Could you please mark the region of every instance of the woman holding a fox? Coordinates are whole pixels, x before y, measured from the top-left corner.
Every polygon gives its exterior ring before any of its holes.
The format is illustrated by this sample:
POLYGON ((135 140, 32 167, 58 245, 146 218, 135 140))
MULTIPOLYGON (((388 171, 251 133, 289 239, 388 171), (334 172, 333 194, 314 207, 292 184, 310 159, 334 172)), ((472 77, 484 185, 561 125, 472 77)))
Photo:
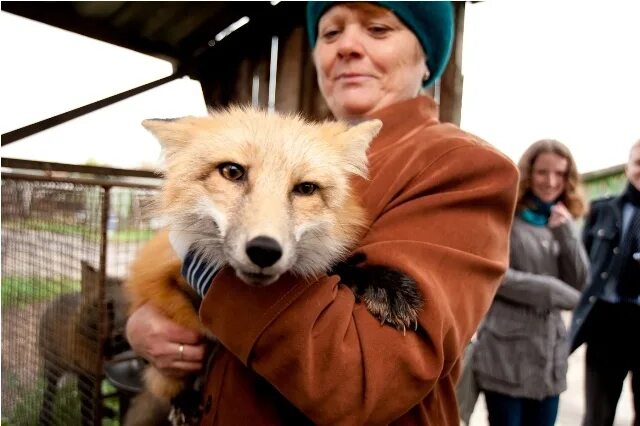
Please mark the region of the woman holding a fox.
MULTIPOLYGON (((423 304, 409 330, 382 324, 370 305, 363 306, 346 281, 350 268, 338 268, 313 280, 296 278, 286 273, 264 289, 248 287, 226 266, 206 285, 199 316, 206 330, 222 343, 208 369, 202 398, 202 424, 412 424, 459 425, 454 386, 459 375, 461 354, 489 306, 508 264, 508 237, 516 199, 518 172, 508 159, 480 139, 438 119, 436 102, 420 92, 440 77, 449 58, 453 33, 453 8, 449 2, 381 2, 351 3, 309 2, 307 12, 307 27, 321 91, 335 118, 352 123, 374 119, 382 121, 382 129, 368 148, 368 179, 354 178, 353 187, 367 215, 366 231, 355 250, 367 275, 367 265, 379 265, 400 272, 416 287, 423 304)), ((178 328, 150 306, 141 306, 128 320, 128 338, 135 349, 167 374, 187 374, 200 368, 204 355, 196 333, 178 328)), ((389 296, 404 284, 385 288, 389 296)), ((369 274, 371 279, 383 281, 382 275, 369 274)))

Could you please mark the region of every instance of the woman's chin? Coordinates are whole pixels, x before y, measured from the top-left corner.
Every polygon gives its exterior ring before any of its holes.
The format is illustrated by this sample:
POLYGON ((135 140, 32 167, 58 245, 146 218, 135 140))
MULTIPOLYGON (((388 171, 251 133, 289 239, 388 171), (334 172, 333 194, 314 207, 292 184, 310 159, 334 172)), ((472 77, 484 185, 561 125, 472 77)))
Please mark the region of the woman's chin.
POLYGON ((553 193, 554 194, 535 194, 539 199, 545 203, 549 204, 553 203, 557 200, 560 195, 561 194, 557 194, 553 193))
POLYGON ((341 100, 337 102, 338 107, 337 110, 342 117, 338 118, 346 118, 359 117, 364 116, 376 109, 376 102, 365 99, 356 97, 350 97, 350 98, 341 100))

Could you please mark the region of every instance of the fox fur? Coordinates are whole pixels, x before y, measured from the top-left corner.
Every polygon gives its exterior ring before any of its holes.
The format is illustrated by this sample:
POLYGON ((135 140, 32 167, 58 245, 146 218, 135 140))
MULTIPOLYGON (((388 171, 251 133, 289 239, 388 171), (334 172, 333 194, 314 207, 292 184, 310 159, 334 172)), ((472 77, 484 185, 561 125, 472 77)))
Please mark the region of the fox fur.
MULTIPOLYGON (((350 181, 354 175, 366 177, 367 169, 366 150, 382 125, 378 120, 367 121, 351 127, 341 122, 311 123, 296 117, 237 107, 228 110, 212 112, 207 117, 189 117, 167 120, 145 120, 143 124, 161 143, 166 162, 165 179, 156 208, 172 230, 191 236, 195 248, 206 256, 210 264, 220 267, 231 266, 240 279, 251 285, 262 286, 270 284, 286 271, 305 277, 325 274, 338 262, 344 260, 362 236, 366 222, 366 216, 351 188, 350 181), (254 263, 247 254, 247 244, 258 237, 266 237, 277 243, 281 251, 279 259, 271 265, 261 266, 254 263)), ((132 264, 125 286, 130 300, 131 312, 148 302, 182 326, 208 334, 200 322, 195 309, 197 297, 181 275, 181 262, 170 244, 167 230, 162 230, 144 247, 132 264)), ((145 373, 146 386, 157 398, 170 399, 180 392, 184 385, 182 381, 162 375, 152 366, 145 373)))

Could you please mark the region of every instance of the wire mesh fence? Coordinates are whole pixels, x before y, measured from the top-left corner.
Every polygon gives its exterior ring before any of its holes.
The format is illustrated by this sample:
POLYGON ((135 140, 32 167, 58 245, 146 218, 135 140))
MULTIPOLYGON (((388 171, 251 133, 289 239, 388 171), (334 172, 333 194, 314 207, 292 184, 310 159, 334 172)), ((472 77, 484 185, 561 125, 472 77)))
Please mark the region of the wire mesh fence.
POLYGON ((2 226, 1 245, 2 267, 1 300, 2 315, 1 404, 3 425, 51 425, 118 424, 119 409, 117 399, 110 397, 114 390, 105 379, 103 369, 105 362, 128 347, 123 332, 126 315, 126 305, 121 289, 129 264, 143 243, 150 238, 156 227, 147 207, 157 193, 157 184, 137 184, 130 181, 87 177, 52 177, 11 173, 2 173, 2 226))

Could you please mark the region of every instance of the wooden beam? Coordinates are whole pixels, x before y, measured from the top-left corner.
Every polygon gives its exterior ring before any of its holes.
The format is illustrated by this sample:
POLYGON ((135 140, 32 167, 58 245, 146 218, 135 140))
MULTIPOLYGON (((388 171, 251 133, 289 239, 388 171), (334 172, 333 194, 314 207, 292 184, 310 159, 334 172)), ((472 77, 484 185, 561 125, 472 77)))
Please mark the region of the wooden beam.
POLYGON ((302 93, 303 67, 304 49, 309 49, 304 41, 305 34, 303 26, 295 27, 289 34, 282 34, 279 39, 280 45, 279 50, 277 79, 276 80, 276 110, 283 112, 296 113, 300 112, 301 108, 300 102, 302 93))
POLYGON ((465 8, 465 2, 454 2, 455 16, 455 37, 451 57, 440 82, 440 111, 439 109, 440 120, 444 122, 449 122, 459 126, 461 119, 461 111, 463 88, 463 78, 461 69, 462 63, 463 40, 465 8))
POLYGON ((57 115, 23 127, 2 134, 1 139, 1 147, 34 134, 48 129, 102 108, 144 92, 174 80, 184 75, 184 71, 177 71, 171 75, 135 88, 63 113, 57 115))

